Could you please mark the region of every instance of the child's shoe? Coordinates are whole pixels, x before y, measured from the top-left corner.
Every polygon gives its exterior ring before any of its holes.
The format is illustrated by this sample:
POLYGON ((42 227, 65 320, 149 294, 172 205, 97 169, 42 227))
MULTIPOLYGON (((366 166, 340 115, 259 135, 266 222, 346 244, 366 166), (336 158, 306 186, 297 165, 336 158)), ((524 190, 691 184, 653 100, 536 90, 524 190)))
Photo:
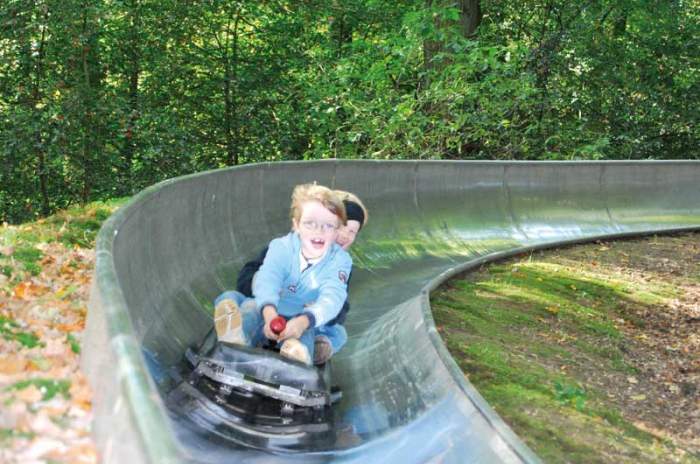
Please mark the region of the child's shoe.
POLYGON ((312 364, 311 363, 311 357, 307 349, 298 339, 294 338, 290 338, 283 342, 280 350, 280 354, 290 359, 298 361, 308 365, 312 364))
POLYGON ((328 338, 324 336, 319 336, 315 338, 314 355, 314 365, 321 365, 325 363, 330 359, 333 354, 333 350, 328 338))
POLYGON ((214 315, 215 328, 219 341, 243 345, 247 345, 247 341, 242 326, 242 319, 241 312, 236 302, 230 299, 225 299, 216 304, 214 315))

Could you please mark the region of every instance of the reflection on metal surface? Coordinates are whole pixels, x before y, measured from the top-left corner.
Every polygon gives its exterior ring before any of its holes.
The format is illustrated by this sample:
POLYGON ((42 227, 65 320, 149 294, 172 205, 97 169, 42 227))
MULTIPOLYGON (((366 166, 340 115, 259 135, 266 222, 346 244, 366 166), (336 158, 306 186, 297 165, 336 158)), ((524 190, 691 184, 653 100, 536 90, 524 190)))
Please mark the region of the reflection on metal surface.
POLYGON ((508 428, 464 378, 437 335, 430 312, 428 292, 451 275, 485 261, 532 248, 612 236, 700 228, 700 162, 616 162, 582 163, 328 161, 309 163, 274 163, 210 172, 165 182, 145 191, 110 219, 99 235, 95 285, 89 310, 84 367, 95 387, 96 436, 106 462, 266 462, 537 462, 537 458, 508 428), (373 219, 355 243, 348 346, 334 358, 334 382, 341 385, 344 396, 334 408, 329 431, 322 439, 300 440, 294 454, 281 452, 288 437, 273 432, 251 444, 223 408, 205 395, 169 409, 163 405, 190 371, 183 357, 188 348, 197 346, 211 328, 212 299, 234 285, 237 270, 267 242, 289 230, 287 209, 293 185, 311 181, 356 193, 367 204, 373 219))

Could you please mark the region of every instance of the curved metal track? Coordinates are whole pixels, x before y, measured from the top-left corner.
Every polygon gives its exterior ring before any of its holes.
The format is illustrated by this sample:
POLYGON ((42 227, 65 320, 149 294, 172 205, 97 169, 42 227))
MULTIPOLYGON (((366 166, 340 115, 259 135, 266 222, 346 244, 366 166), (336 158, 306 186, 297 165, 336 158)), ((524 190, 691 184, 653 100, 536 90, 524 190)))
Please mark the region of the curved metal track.
POLYGON ((316 162, 259 164, 208 172, 167 181, 145 190, 109 219, 98 236, 96 269, 88 316, 83 363, 95 391, 95 434, 105 463, 240 462, 538 462, 537 458, 510 430, 463 377, 436 333, 429 307, 428 292, 451 275, 481 263, 529 249, 598 238, 700 228, 700 162, 390 162, 329 160, 316 162), (312 181, 358 194, 370 208, 370 222, 355 246, 348 345, 335 359, 335 378, 345 393, 335 412, 335 442, 314 445, 295 454, 273 452, 274 439, 267 450, 257 451, 237 444, 216 406, 205 404, 188 414, 166 409, 164 399, 177 382, 184 351, 202 339, 211 327, 211 301, 221 290, 233 288, 238 268, 272 238, 287 232, 289 196, 294 185, 312 181))

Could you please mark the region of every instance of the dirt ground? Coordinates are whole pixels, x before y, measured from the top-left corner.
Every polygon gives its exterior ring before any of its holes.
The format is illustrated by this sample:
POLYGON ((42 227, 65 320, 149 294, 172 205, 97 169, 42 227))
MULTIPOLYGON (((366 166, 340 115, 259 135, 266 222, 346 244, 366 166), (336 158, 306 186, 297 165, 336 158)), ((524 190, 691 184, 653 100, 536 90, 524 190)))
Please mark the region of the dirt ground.
POLYGON ((624 335, 625 360, 637 368, 637 373, 621 380, 603 375, 594 367, 583 374, 592 382, 600 386, 622 410, 623 416, 640 428, 667 437, 700 454, 700 234, 679 235, 601 243, 557 251, 560 258, 580 261, 582 265, 603 266, 625 275, 627 279, 644 282, 661 281, 669 284, 676 289, 678 296, 662 306, 652 307, 632 304, 624 300, 617 300, 618 311, 626 315, 618 321, 617 326, 624 335))

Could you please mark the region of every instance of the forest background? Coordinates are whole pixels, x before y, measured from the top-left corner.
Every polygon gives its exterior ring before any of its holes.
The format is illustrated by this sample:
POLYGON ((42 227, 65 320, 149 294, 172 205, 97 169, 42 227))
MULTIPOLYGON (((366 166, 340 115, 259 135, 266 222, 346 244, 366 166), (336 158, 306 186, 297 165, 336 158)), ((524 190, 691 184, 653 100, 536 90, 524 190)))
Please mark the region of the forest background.
POLYGON ((536 160, 658 159, 699 158, 700 46, 700 0, 519 0, 288 0, 2 0, 0 10, 0 222, 19 223, 74 204, 129 195, 160 180, 198 171, 252 162, 333 158, 403 159, 509 159, 536 160))

